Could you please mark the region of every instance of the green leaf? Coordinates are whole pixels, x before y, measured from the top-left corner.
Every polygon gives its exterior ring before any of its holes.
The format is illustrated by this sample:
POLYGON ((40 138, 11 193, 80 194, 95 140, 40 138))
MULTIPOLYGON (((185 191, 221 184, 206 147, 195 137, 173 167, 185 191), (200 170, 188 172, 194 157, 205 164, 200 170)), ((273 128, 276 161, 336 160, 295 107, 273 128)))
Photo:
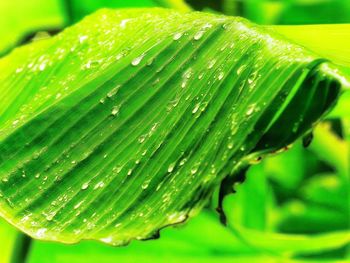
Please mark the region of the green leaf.
POLYGON ((327 234, 309 235, 294 235, 277 233, 267 232, 262 232, 233 225, 235 230, 246 242, 246 243, 263 251, 271 253, 275 253, 282 256, 287 256, 291 257, 299 254, 310 253, 318 253, 327 251, 348 245, 350 241, 350 236, 349 231, 345 230, 341 231, 335 231, 327 234))
POLYGON ((0 219, 0 242, 1 246, 0 261, 1 263, 5 263, 10 262, 11 254, 15 246, 15 242, 17 233, 16 229, 11 226, 1 218, 0 219))
POLYGON ((287 37, 292 41, 309 49, 315 52, 324 57, 329 59, 338 64, 343 65, 349 68, 350 64, 350 52, 349 48, 350 42, 350 24, 333 24, 328 25, 311 25, 289 26, 270 26, 270 28, 283 35, 287 37))
POLYGON ((133 239, 146 239, 157 235, 158 230, 170 224, 181 223, 189 216, 197 214, 222 179, 238 170, 256 157, 284 147, 309 130, 334 103, 339 93, 342 79, 337 67, 309 51, 287 41, 282 37, 243 19, 199 13, 184 14, 164 9, 132 9, 120 11, 103 10, 56 36, 18 49, 0 61, 1 100, 0 105, 0 215, 33 238, 73 243, 85 239, 93 239, 116 245, 126 244, 133 239))
POLYGON ((48 1, 32 0, 25 1, 17 0, 12 0, 10 1, 0 1, 0 29, 1 27, 0 36, 1 39, 0 44, 0 55, 2 55, 14 46, 32 34, 40 30, 43 31, 47 31, 60 29, 65 25, 66 19, 59 0, 46 0, 48 1))
MULTIPOLYGON (((199 215, 184 226, 176 228, 169 228, 164 230, 160 239, 147 242, 142 242, 138 241, 132 242, 129 246, 117 249, 90 241, 85 241, 73 246, 56 243, 38 241, 34 242, 28 262, 31 263, 46 263, 48 253, 53 263, 59 263, 82 262, 86 263, 99 261, 102 262, 137 262, 141 261, 146 262, 210 262, 257 262, 261 263, 268 262, 286 262, 290 263, 313 262, 317 261, 296 260, 252 248, 247 245, 231 233, 229 228, 221 226, 213 212, 203 211, 199 215)), ((339 260, 335 261, 328 260, 324 262, 344 262, 339 260)), ((295 235, 290 238, 295 240, 295 235)), ((285 240, 289 237, 285 235, 285 240)))

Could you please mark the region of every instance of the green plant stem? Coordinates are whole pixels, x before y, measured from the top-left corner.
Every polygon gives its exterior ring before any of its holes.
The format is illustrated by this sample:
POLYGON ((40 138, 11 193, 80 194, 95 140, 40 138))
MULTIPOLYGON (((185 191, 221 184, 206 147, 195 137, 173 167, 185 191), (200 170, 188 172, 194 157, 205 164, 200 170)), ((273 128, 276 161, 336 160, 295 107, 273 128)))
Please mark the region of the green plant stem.
POLYGON ((24 234, 19 232, 16 238, 10 261, 10 263, 23 263, 27 262, 27 260, 29 253, 32 241, 32 238, 24 234))

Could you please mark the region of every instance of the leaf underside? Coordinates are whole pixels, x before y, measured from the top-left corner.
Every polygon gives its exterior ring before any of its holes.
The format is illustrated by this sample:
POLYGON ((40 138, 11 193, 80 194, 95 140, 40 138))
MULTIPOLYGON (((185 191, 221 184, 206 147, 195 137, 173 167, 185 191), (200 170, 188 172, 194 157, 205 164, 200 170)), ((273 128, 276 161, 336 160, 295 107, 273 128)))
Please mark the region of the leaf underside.
POLYGON ((18 49, 0 61, 0 215, 33 238, 71 243, 86 239, 93 239, 114 245, 127 244, 130 240, 151 238, 164 226, 183 222, 189 216, 196 214, 222 179, 238 170, 256 157, 284 147, 309 130, 333 104, 339 93, 340 85, 334 65, 305 49, 285 41, 283 37, 250 23, 243 19, 199 13, 184 14, 164 9, 131 9, 122 11, 102 10, 53 38, 36 42, 18 49))

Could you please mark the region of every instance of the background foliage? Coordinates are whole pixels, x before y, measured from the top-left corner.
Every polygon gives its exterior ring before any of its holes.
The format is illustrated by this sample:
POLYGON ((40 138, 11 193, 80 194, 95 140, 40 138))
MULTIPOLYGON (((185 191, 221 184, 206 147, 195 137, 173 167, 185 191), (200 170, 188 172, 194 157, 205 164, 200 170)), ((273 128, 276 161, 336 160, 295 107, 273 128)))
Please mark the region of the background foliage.
MULTIPOLYGON (((321 260, 327 262, 347 262, 350 258, 349 236, 350 218, 349 145, 350 141, 348 97, 347 93, 342 102, 330 115, 327 121, 316 129, 313 142, 309 148, 304 148, 302 141, 297 142, 290 150, 281 155, 270 157, 249 169, 245 183, 235 187, 237 193, 225 199, 224 208, 228 216, 228 227, 221 226, 215 211, 216 199, 198 216, 182 227, 166 229, 161 232, 162 238, 146 242, 133 242, 129 247, 115 248, 87 241, 73 246, 35 241, 30 251, 29 262, 48 262, 48 258, 53 262, 110 262, 115 261, 176 262, 180 261, 209 262, 216 260, 220 262, 291 262, 315 262, 321 260)), ((137 7, 166 6, 168 1, 144 0, 131 1, 117 0, 108 1, 84 0, 61 1, 57 0, 0 1, 0 54, 5 55, 15 46, 29 41, 33 38, 47 37, 47 33, 36 33, 42 31, 54 34, 88 14, 102 7, 137 7)), ((188 3, 195 9, 232 15, 240 15, 262 24, 305 24, 328 23, 350 23, 350 2, 346 0, 274 0, 234 0, 218 1, 214 0, 198 1, 192 0, 188 3)), ((2 220, 0 226, 0 262, 8 262, 16 242, 17 231, 2 220)), ((180 8, 188 8, 179 2, 180 8)))

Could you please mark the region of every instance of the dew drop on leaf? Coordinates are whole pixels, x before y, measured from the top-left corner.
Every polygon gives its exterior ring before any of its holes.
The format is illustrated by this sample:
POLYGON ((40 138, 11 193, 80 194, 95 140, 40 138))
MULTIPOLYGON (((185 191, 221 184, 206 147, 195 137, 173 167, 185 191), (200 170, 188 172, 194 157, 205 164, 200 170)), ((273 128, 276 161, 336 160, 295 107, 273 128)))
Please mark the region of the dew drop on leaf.
POLYGON ((193 109, 192 112, 192 114, 195 114, 198 110, 200 106, 200 103, 197 103, 193 109))
POLYGON ((213 67, 216 63, 216 59, 214 59, 210 61, 208 65, 208 69, 212 69, 213 67))
POLYGON ((199 166, 199 164, 194 165, 191 169, 191 174, 193 174, 197 173, 199 166))
POLYGON ((139 143, 143 143, 145 141, 146 137, 146 135, 141 135, 138 139, 139 143))
POLYGON ((104 183, 105 182, 101 181, 99 182, 94 186, 94 190, 98 189, 99 188, 103 188, 104 187, 104 183))
POLYGON ((144 182, 141 187, 141 188, 145 190, 146 189, 147 189, 151 180, 149 179, 145 181, 144 182))
POLYGON ((89 184, 88 183, 84 183, 81 187, 82 190, 86 190, 89 186, 89 184))
POLYGON ((79 38, 79 42, 82 43, 87 39, 88 39, 88 36, 84 35, 85 36, 80 36, 79 38))
POLYGON ((110 243, 114 240, 113 239, 112 237, 104 237, 106 238, 101 238, 100 240, 105 243, 110 243))
POLYGON ((120 27, 123 28, 125 28, 127 24, 131 19, 123 19, 120 23, 120 27))
POLYGON ((136 66, 140 64, 140 63, 144 57, 145 55, 144 54, 132 60, 131 64, 132 66, 136 66))
POLYGON ((180 39, 183 35, 183 33, 179 32, 175 34, 174 34, 173 38, 175 41, 180 39))
POLYGON ((248 110, 246 112, 246 116, 251 116, 254 112, 256 108, 256 105, 255 104, 251 104, 248 108, 248 110))
POLYGON ((46 228, 40 228, 40 230, 39 228, 35 234, 36 237, 39 238, 40 238, 44 237, 47 230, 46 228))
POLYGON ((99 61, 88 61, 86 65, 84 66, 88 69, 95 67, 99 65, 99 61))
POLYGON ((237 75, 239 75, 245 70, 246 66, 247 65, 241 65, 237 70, 237 75))
POLYGON ((116 116, 119 112, 120 106, 115 106, 112 108, 111 115, 116 116))
POLYGON ((170 173, 174 170, 175 164, 176 163, 171 163, 173 164, 170 164, 167 171, 170 173))
POLYGON ((117 86, 107 93, 107 97, 110 98, 114 96, 118 91, 121 86, 119 85, 117 85, 117 86))
POLYGON ((74 209, 78 209, 82 204, 84 201, 82 201, 78 203, 74 206, 74 209))
POLYGON ((204 34, 205 31, 201 30, 199 31, 195 34, 193 38, 195 39, 193 40, 197 40, 196 41, 201 39, 204 34))

